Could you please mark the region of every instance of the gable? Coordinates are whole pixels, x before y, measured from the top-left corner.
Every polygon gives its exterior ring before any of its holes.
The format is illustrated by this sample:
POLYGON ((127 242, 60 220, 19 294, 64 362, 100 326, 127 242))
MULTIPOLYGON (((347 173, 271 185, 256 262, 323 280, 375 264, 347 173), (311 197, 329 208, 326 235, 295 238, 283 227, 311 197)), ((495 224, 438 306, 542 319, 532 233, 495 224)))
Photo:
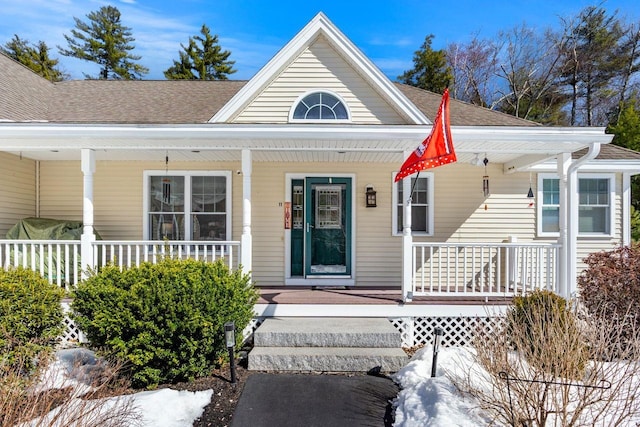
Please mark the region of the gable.
MULTIPOLYGON (((347 89, 344 94, 358 101, 354 107, 358 115, 360 110, 368 110, 368 114, 362 114, 362 123, 401 123, 422 125, 431 123, 418 108, 343 34, 320 12, 282 49, 223 107, 208 121, 212 123, 237 123, 242 115, 242 122, 283 123, 283 110, 290 111, 292 103, 290 90, 296 90, 300 96, 300 86, 312 86, 304 79, 311 79, 315 84, 323 82, 322 74, 333 84, 339 82, 347 89), (257 103, 269 89, 274 89, 269 94, 276 95, 275 89, 282 91, 276 96, 289 98, 285 109, 282 102, 273 104, 257 103), (385 100, 388 108, 379 108, 375 102, 368 103, 372 94, 377 94, 376 101, 385 100), (369 90, 361 91, 357 89, 360 83, 369 90), (271 118, 269 109, 277 109, 276 113, 271 118), (279 88, 274 83, 285 82, 285 86, 279 88)), ((327 88, 313 86, 313 90, 322 90, 327 88)))
POLYGON ((340 55, 323 35, 319 35, 303 52, 267 85, 232 121, 238 123, 288 123, 290 112, 299 98, 311 91, 320 90, 334 93, 344 100, 350 112, 352 122, 358 124, 403 124, 407 123, 375 89, 359 74, 355 68, 340 55))

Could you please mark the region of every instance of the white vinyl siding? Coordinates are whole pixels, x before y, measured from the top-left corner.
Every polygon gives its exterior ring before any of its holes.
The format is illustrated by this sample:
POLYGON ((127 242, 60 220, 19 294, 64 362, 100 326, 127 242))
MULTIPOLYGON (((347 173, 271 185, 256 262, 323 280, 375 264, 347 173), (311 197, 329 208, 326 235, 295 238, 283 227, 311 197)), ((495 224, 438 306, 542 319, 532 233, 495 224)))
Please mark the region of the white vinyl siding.
MULTIPOLYGON (((94 226, 104 240, 139 240, 144 238, 144 170, 163 170, 165 161, 157 162, 101 161, 97 163, 94 178, 94 226)), ((83 180, 79 161, 55 162, 41 162, 41 216, 62 219, 82 220, 82 184, 83 180)), ((232 183, 232 225, 232 234, 229 240, 239 240, 241 228, 242 202, 242 193, 241 176, 232 173, 232 180, 239 180, 232 183)), ((240 164, 236 162, 172 162, 169 170, 217 170, 234 171, 240 169, 240 164)))
MULTIPOLYGON (((82 221, 83 179, 79 161, 40 161, 40 215, 44 218, 49 218, 82 221)), ((95 215, 105 213, 94 200, 95 215)), ((121 189, 127 191, 131 186, 131 182, 122 183, 121 189)), ((98 183, 94 180, 94 195, 98 193, 98 183)), ((104 192, 100 196, 105 197, 104 192)))
POLYGON ((310 47, 306 49, 287 67, 251 102, 232 121, 238 123, 288 123, 292 106, 301 95, 314 90, 324 90, 334 93, 344 100, 351 114, 351 122, 359 124, 405 124, 405 120, 364 80, 346 60, 339 56, 324 37, 319 37, 310 47))
POLYGON ((0 209, 0 238, 3 238, 7 231, 16 223, 23 218, 35 216, 36 212, 36 170, 35 161, 4 153, 0 153, 0 163, 2 166, 0 169, 0 202, 2 209, 0 209))

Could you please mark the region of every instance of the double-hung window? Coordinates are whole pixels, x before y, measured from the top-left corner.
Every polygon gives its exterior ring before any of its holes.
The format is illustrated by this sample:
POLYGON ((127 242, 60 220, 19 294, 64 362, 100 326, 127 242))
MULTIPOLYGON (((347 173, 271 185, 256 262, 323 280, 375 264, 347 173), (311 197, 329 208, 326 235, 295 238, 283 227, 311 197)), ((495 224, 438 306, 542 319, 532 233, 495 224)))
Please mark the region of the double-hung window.
MULTIPOLYGON (((413 191, 411 199, 412 235, 433 235, 434 187, 434 181, 433 174, 422 172, 418 178, 412 177, 410 180, 413 191)), ((405 179, 393 184, 393 210, 392 214, 393 222, 393 235, 401 235, 403 232, 404 224, 403 220, 405 195, 404 194, 403 182, 410 179, 405 177, 405 179)))
MULTIPOLYGON (((615 174, 579 174, 578 179, 578 230, 580 235, 609 236, 613 234, 613 212, 615 174)), ((558 176, 551 174, 539 174, 538 179, 538 236, 557 236, 559 231, 560 190, 558 176)))
POLYGON ((154 240, 172 240, 223 241, 231 239, 231 172, 214 172, 180 171, 160 172, 146 171, 144 175, 145 183, 145 239, 154 240))

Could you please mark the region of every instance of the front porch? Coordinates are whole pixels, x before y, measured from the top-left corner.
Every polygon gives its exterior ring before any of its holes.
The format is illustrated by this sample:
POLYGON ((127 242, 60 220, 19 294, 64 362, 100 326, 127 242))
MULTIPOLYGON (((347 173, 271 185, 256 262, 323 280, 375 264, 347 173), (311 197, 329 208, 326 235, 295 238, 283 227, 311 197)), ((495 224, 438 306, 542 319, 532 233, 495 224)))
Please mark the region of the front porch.
MULTIPOLYGON (((256 316, 247 333, 253 332, 267 317, 299 317, 386 318, 401 332, 402 346, 411 347, 430 342, 434 329, 440 326, 445 332, 443 345, 451 346, 468 344, 477 328, 493 329, 514 295, 541 288, 557 291, 557 267, 558 245, 513 242, 488 244, 470 243, 413 243, 410 255, 413 261, 413 273, 408 287, 371 287, 357 286, 296 286, 258 287, 260 298, 255 306, 256 316)), ((97 270, 108 263, 113 263, 123 268, 138 265, 143 262, 156 262, 164 256, 187 257, 212 262, 222 257, 232 270, 241 267, 241 243, 236 241, 217 242, 185 241, 96 241, 91 243, 93 264, 88 269, 97 270)), ((88 271, 83 266, 81 241, 54 241, 0 240, 0 264, 5 268, 21 266, 37 271, 51 282, 71 290, 88 271)), ((71 339, 80 335, 71 322, 67 322, 71 339)))
MULTIPOLYGON (((408 281, 402 281, 402 288, 358 287, 357 278, 355 286, 343 286, 332 280, 332 286, 315 291, 310 287, 289 286, 277 289, 277 294, 269 293, 269 287, 262 290, 263 305, 313 304, 400 305, 411 302, 415 304, 455 305, 456 301, 485 301, 506 298, 540 288, 558 291, 557 265, 559 246, 555 244, 525 243, 423 243, 413 242, 409 253, 403 253, 403 259, 410 258, 412 268, 408 281)), ((243 263, 241 242, 235 241, 204 242, 200 241, 114 241, 100 240, 91 242, 67 240, 0 240, 0 264, 5 268, 22 266, 38 272, 52 283, 70 289, 91 271, 96 271, 110 263, 125 268, 139 265, 143 262, 156 262, 164 257, 189 258, 211 262, 222 258, 230 269, 246 268, 243 263), (88 261, 84 254, 89 254, 88 261)))

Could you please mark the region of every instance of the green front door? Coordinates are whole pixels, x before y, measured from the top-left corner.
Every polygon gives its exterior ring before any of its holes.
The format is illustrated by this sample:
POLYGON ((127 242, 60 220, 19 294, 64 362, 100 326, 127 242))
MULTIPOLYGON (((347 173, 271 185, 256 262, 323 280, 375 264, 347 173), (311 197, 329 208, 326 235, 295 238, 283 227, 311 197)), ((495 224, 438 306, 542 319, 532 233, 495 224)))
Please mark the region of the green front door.
POLYGON ((351 275, 351 178, 315 178, 307 178, 304 186, 305 192, 305 235, 304 239, 305 247, 305 276, 346 276, 351 275))

